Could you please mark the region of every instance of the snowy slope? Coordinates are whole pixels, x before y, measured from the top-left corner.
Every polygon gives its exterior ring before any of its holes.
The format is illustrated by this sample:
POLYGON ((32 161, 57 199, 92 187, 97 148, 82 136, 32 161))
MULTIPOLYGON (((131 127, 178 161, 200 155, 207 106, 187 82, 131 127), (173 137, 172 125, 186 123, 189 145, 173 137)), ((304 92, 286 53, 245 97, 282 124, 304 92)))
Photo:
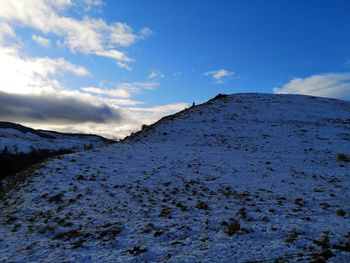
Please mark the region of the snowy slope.
POLYGON ((306 262, 325 259, 331 262, 350 262, 350 164, 347 159, 350 153, 350 102, 320 98, 292 95, 237 94, 214 100, 166 118, 119 143, 91 151, 66 155, 51 161, 38 170, 17 188, 3 196, 0 205, 0 262, 68 261, 67 262, 249 262, 255 261, 272 262, 279 260, 306 262))
POLYGON ((9 152, 14 154, 22 152, 27 153, 34 149, 39 150, 45 149, 48 150, 57 150, 68 149, 76 151, 84 149, 84 144, 91 144, 95 147, 100 147, 106 144, 107 140, 99 136, 78 134, 78 135, 53 132, 50 131, 36 130, 17 124, 5 122, 0 122, 0 153, 6 147, 9 152))

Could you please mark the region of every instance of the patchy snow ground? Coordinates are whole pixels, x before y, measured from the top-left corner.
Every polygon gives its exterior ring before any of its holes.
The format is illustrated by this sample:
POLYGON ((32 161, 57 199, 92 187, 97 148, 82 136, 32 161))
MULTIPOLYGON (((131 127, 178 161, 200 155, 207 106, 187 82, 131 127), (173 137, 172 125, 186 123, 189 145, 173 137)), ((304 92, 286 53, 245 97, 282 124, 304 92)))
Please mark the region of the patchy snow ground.
POLYGON ((33 149, 40 150, 50 150, 54 151, 61 150, 67 150, 67 149, 75 151, 79 150, 83 150, 85 144, 90 144, 94 147, 100 147, 106 145, 106 140, 102 137, 91 135, 82 135, 66 134, 47 131, 39 131, 33 130, 34 132, 38 132, 38 134, 31 132, 23 132, 17 129, 11 128, 0 128, 0 153, 6 147, 8 151, 13 154, 20 153, 30 153, 33 149), (47 135, 47 137, 41 137, 39 134, 47 135))
POLYGON ((0 262, 57 262, 247 262, 256 261, 273 262, 277 260, 309 262, 326 259, 330 262, 350 262, 350 165, 345 154, 350 154, 350 102, 293 95, 237 94, 194 107, 174 116, 165 119, 123 142, 87 152, 81 152, 60 157, 45 164, 17 188, 3 196, 0 205, 0 262))

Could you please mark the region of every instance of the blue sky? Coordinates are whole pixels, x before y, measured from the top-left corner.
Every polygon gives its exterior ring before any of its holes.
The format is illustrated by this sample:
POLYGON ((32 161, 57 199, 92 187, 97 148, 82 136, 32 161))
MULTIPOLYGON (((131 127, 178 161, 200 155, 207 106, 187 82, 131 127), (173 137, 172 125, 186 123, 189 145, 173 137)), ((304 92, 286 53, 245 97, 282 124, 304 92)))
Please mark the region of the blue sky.
POLYGON ((232 1, 226 0, 213 1, 185 0, 181 1, 139 0, 135 1, 125 0, 55 0, 17 1, 3 0, 0 4, 0 54, 5 72, 0 80, 0 97, 18 101, 17 109, 3 108, 0 118, 19 122, 40 128, 50 128, 67 131, 90 131, 110 136, 120 137, 136 129, 143 123, 150 123, 163 116, 184 108, 193 102, 202 103, 219 93, 253 92, 276 93, 294 93, 350 100, 350 1, 310 0, 305 1, 269 0, 232 1), (71 112, 78 112, 81 107, 91 108, 91 114, 105 112, 101 121, 85 116, 77 123, 78 116, 70 117, 71 112), (28 103, 38 100, 45 101, 49 98, 57 97, 57 104, 46 110, 28 103), (67 105, 67 101, 72 101, 66 112, 59 107, 67 105), (62 112, 50 115, 44 112, 62 112), (112 130, 113 136, 107 133, 112 130))
POLYGON ((349 70, 344 64, 350 56, 349 44, 350 14, 350 1, 285 1, 138 1, 138 5, 133 1, 116 1, 106 14, 108 20, 116 16, 138 28, 146 25, 156 32, 150 38, 138 44, 139 49, 130 51, 136 59, 135 69, 141 75, 150 68, 159 69, 168 77, 162 80, 162 90, 146 98, 155 103, 159 98, 166 101, 177 100, 205 100, 219 92, 272 92, 274 87, 282 85, 296 77, 307 77, 311 75, 332 72, 340 72, 349 70), (215 85, 211 79, 203 75, 203 72, 222 68, 233 72, 237 75, 221 85, 215 85), (182 73, 179 78, 171 77, 173 73, 178 71, 182 73))

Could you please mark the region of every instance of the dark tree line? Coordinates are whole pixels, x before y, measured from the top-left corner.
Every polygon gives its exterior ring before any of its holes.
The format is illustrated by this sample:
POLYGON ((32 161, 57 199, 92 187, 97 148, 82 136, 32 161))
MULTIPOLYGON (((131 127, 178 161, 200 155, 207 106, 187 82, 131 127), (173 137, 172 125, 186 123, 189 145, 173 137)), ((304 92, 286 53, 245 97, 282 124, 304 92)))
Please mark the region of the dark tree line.
POLYGON ((29 153, 22 153, 22 152, 14 154, 8 151, 6 146, 0 154, 0 180, 1 180, 26 168, 31 165, 35 164, 45 159, 59 155, 70 153, 73 151, 65 149, 52 151, 54 150, 41 149, 41 150, 36 149, 32 149, 29 153))

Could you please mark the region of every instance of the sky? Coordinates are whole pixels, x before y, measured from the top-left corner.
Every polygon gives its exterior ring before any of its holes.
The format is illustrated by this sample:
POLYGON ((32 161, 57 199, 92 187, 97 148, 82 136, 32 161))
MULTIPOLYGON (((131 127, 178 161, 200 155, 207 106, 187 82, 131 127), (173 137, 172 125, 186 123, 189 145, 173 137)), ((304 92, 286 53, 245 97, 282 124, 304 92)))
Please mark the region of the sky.
POLYGON ((0 0, 0 120, 11 121, 37 128, 69 132, 95 133, 112 138, 120 138, 140 128, 142 124, 149 124, 166 115, 174 113, 196 103, 202 103, 220 93, 260 92, 265 93, 302 94, 350 100, 350 0, 206 0, 52 0, 0 0))

